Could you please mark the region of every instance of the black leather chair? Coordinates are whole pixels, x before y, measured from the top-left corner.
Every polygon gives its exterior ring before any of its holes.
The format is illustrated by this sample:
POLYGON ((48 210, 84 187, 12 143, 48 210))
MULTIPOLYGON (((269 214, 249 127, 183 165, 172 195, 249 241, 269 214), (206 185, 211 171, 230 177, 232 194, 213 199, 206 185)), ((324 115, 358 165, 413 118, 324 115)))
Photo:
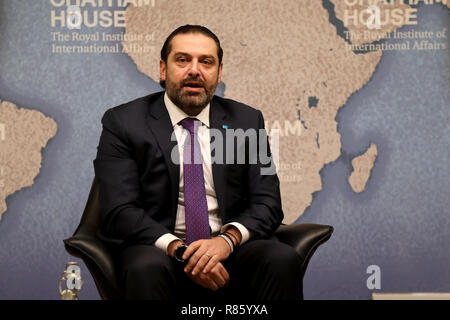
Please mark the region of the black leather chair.
MULTIPOLYGON (((90 272, 95 282, 97 288, 102 299, 123 299, 120 287, 117 280, 113 249, 96 237, 96 232, 100 222, 100 218, 98 192, 98 185, 96 179, 94 179, 86 206, 79 225, 72 237, 64 240, 64 244, 67 251, 72 255, 83 260, 90 272)), ((281 225, 275 235, 281 241, 292 246, 303 259, 303 263, 301 271, 303 279, 308 264, 316 249, 330 238, 334 228, 326 225, 312 224, 281 225)))

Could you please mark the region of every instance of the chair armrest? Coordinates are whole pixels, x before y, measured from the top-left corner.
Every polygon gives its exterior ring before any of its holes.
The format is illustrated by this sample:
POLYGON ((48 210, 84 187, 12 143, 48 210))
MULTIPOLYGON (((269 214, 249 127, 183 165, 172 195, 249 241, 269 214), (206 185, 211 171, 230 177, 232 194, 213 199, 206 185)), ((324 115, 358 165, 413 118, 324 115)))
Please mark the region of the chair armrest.
POLYGON ((103 299, 120 299, 121 297, 120 290, 117 281, 117 277, 115 272, 114 261, 111 253, 111 249, 93 235, 89 234, 76 234, 70 238, 63 240, 66 250, 72 255, 82 259, 93 276, 96 285, 103 299))
POLYGON ((281 225, 275 233, 275 236, 282 242, 292 246, 303 259, 302 273, 304 273, 311 257, 317 248, 331 237, 334 229, 332 226, 316 224, 303 224, 281 225))

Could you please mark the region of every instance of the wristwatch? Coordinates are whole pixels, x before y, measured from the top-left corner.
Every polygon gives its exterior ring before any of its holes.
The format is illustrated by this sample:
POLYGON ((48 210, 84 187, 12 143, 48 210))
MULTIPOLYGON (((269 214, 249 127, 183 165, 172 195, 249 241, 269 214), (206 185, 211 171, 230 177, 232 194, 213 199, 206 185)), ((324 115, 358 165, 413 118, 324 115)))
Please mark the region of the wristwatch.
POLYGON ((178 261, 182 263, 184 263, 186 262, 182 257, 188 246, 185 244, 181 244, 175 249, 174 254, 174 258, 178 261))

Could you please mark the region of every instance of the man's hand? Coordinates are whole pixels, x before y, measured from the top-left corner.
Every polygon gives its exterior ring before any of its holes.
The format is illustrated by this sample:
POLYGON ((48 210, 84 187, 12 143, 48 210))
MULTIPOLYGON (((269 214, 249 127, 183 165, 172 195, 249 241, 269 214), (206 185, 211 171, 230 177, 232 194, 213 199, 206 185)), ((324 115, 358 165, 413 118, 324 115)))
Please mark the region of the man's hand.
POLYGON ((229 285, 229 275, 222 263, 218 262, 212 269, 212 270, 207 273, 200 272, 195 275, 190 274, 192 273, 187 273, 187 275, 192 281, 205 288, 208 288, 214 291, 218 290, 219 288, 223 288, 229 285))
POLYGON ((219 262, 227 259, 231 253, 231 249, 226 240, 220 237, 215 237, 215 238, 203 240, 198 240, 191 243, 186 250, 183 256, 183 259, 189 259, 184 271, 189 274, 190 273, 194 276, 201 272, 205 273, 209 273, 219 262))

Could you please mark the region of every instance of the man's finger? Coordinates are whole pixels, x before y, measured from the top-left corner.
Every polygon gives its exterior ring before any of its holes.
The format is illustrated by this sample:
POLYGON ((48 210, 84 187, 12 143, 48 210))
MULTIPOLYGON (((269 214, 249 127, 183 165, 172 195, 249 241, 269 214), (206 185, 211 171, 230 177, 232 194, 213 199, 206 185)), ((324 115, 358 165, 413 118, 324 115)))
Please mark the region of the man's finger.
POLYGON ((204 274, 200 273, 195 276, 189 275, 188 275, 194 282, 200 285, 205 288, 210 289, 214 291, 218 290, 221 287, 218 282, 212 274, 204 274))
POLYGON ((210 259, 210 257, 205 254, 204 255, 200 257, 200 258, 195 266, 192 271, 192 275, 194 275, 194 276, 200 272, 206 265, 210 259))
MULTIPOLYGON (((193 255, 191 255, 187 264, 185 267, 184 271, 187 272, 191 272, 195 266, 196 266, 199 261, 204 255, 206 252, 207 248, 203 248, 200 246, 195 252, 193 255)), ((206 260, 205 263, 206 265, 206 260)))
POLYGON ((219 261, 217 257, 217 255, 215 255, 211 257, 205 267, 204 267, 202 272, 205 273, 207 273, 211 271, 213 267, 215 267, 219 261))
POLYGON ((222 273, 221 272, 219 265, 216 266, 216 267, 211 270, 210 274, 213 279, 217 285, 221 288, 227 285, 227 280, 224 278, 222 273))
POLYGON ((230 278, 229 274, 225 267, 221 264, 217 266, 219 271, 224 279, 225 279, 226 283, 225 286, 227 286, 229 284, 230 278))
POLYGON ((201 243, 200 241, 196 241, 192 243, 191 243, 186 250, 183 255, 182 258, 185 260, 191 256, 201 245, 201 243))
POLYGON ((220 287, 220 285, 216 283, 213 279, 210 279, 209 284, 209 288, 214 291, 218 290, 220 287))
POLYGON ((218 270, 217 273, 212 273, 212 276, 215 282, 220 288, 225 287, 225 286, 227 283, 225 279, 222 276, 218 270))
POLYGON ((210 274, 209 275, 205 275, 199 274, 198 277, 201 277, 205 279, 204 281, 207 283, 207 287, 212 290, 214 291, 218 290, 221 287, 217 280, 210 274))

